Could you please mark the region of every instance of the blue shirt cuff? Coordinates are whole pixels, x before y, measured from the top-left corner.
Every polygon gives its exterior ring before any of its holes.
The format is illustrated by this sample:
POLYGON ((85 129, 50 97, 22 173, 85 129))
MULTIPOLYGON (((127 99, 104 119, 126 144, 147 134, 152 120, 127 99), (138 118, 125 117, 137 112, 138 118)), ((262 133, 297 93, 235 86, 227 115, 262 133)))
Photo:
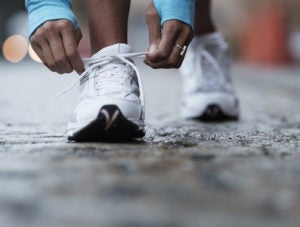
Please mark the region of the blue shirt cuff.
POLYGON ((64 19, 68 20, 72 22, 74 26, 74 29, 78 29, 79 27, 78 21, 71 8, 71 1, 66 1, 62 0, 58 1, 50 0, 27 0, 25 1, 29 16, 29 37, 44 23, 47 21, 60 19, 64 19))
POLYGON ((169 20, 178 20, 187 24, 191 26, 192 29, 194 29, 195 16, 196 6, 196 0, 154 0, 154 5, 157 10, 159 15, 161 19, 161 25, 163 26, 164 23, 169 20))

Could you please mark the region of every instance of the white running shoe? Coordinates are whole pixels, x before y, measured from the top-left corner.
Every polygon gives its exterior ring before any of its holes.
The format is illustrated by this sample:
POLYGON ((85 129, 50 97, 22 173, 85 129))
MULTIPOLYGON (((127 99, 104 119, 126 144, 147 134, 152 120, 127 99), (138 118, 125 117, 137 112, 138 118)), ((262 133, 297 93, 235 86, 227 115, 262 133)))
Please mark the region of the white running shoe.
POLYGON ((140 79, 140 75, 136 67, 128 58, 137 55, 131 54, 131 46, 124 44, 115 44, 101 50, 90 58, 85 60, 86 70, 82 75, 80 81, 80 91, 78 103, 74 111, 68 126, 67 134, 69 140, 78 142, 112 140, 119 140, 139 138, 145 136, 144 125, 144 103, 143 90, 140 79))
POLYGON ((185 59, 181 68, 181 73, 183 81, 183 96, 181 114, 183 118, 196 118, 205 121, 237 120, 239 116, 239 103, 231 82, 230 75, 230 59, 228 51, 228 45, 220 33, 213 33, 208 35, 200 37, 195 37, 191 43, 186 54, 185 59))

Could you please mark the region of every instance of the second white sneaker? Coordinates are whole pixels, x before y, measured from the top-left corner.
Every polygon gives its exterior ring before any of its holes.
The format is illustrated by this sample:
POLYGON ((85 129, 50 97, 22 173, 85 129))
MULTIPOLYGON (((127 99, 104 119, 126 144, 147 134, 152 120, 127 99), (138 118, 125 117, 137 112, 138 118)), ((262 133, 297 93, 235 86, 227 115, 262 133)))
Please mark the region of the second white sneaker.
POLYGON ((86 67, 86 71, 82 76, 80 80, 80 91, 78 103, 74 111, 68 126, 68 139, 72 141, 83 142, 89 141, 118 140, 140 138, 145 135, 144 126, 144 98, 139 73, 136 67, 128 58, 131 52, 131 47, 125 44, 116 44, 103 49, 90 58, 85 60, 86 67))
POLYGON ((195 37, 190 45, 181 69, 183 84, 183 96, 181 112, 183 118, 196 118, 205 121, 212 121, 235 120, 239 118, 239 103, 230 78, 230 60, 228 52, 228 45, 219 33, 215 33, 200 37, 195 37))

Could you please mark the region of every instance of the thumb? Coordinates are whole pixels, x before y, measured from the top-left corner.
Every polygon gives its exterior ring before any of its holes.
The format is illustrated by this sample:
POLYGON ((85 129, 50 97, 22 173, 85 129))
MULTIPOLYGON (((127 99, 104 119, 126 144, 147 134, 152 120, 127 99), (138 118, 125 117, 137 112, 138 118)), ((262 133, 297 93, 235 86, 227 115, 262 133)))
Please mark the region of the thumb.
POLYGON ((161 31, 160 18, 158 13, 153 3, 153 1, 149 6, 147 12, 147 21, 149 33, 149 49, 150 55, 157 49, 161 39, 161 31))
POLYGON ((82 33, 80 28, 78 28, 75 32, 75 37, 77 44, 78 46, 82 38, 82 33))

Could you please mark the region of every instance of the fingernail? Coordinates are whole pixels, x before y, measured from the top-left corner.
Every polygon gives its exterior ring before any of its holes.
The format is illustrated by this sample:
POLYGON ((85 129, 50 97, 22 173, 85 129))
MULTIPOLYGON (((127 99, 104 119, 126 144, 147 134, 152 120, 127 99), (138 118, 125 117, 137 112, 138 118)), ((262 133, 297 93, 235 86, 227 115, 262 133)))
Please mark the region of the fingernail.
POLYGON ((157 45, 155 44, 151 44, 149 48, 149 52, 152 53, 157 49, 157 45))

